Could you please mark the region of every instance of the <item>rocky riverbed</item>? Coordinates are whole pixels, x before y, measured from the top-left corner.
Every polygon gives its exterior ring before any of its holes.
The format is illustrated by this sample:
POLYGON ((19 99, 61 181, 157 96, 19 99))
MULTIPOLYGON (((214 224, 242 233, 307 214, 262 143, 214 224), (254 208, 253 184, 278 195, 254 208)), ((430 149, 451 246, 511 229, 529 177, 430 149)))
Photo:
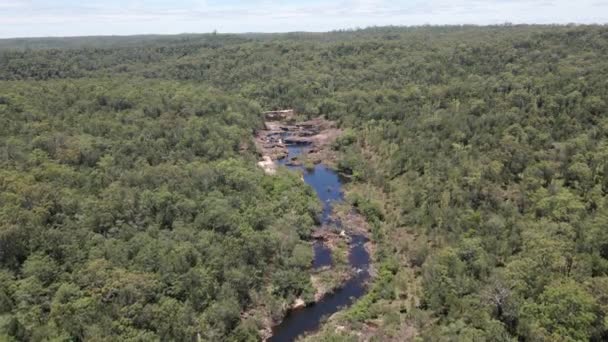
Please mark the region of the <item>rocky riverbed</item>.
POLYGON ((262 160, 258 164, 268 173, 273 175, 276 171, 276 164, 274 165, 269 161, 276 161, 285 159, 289 157, 288 145, 307 145, 306 154, 295 156, 295 159, 284 161, 288 165, 302 165, 303 161, 313 164, 324 163, 332 163, 335 159, 335 152, 331 150, 331 145, 341 133, 341 130, 336 127, 335 123, 320 117, 311 120, 290 124, 284 121, 266 121, 265 128, 257 132, 255 140, 256 146, 258 150, 262 155, 262 160))
POLYGON ((311 236, 314 253, 314 260, 311 270, 311 282, 315 290, 314 300, 311 304, 298 299, 291 305, 282 321, 273 327, 269 341, 292 341, 303 334, 307 334, 318 329, 324 317, 334 314, 365 294, 370 275, 371 263, 367 222, 343 201, 342 179, 330 166, 336 161, 336 152, 331 148, 333 143, 342 132, 334 123, 323 118, 318 118, 301 122, 294 122, 291 111, 278 111, 267 117, 265 127, 256 134, 255 143, 262 159, 258 164, 270 175, 275 174, 281 165, 302 172, 302 179, 315 190, 324 207, 320 217, 321 224, 311 236), (340 204, 341 210, 334 210, 336 204, 340 204))

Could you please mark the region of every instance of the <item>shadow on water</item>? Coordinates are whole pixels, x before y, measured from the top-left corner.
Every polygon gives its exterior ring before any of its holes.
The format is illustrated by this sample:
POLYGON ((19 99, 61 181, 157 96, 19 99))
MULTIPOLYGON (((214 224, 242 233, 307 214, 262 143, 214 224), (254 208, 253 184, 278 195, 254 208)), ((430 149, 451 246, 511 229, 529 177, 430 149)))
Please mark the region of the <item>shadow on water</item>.
MULTIPOLYGON (((345 283, 343 287, 328 295, 313 305, 297 310, 289 312, 282 322, 273 329, 273 336, 268 340, 276 342, 292 341, 306 333, 313 332, 319 328, 323 320, 332 314, 350 305, 357 299, 364 295, 366 290, 365 284, 369 277, 368 267, 370 262, 370 257, 364 245, 368 241, 365 236, 357 234, 351 234, 351 247, 349 257, 349 263, 356 271, 355 275, 345 283)), ((332 204, 343 200, 342 181, 337 173, 322 164, 318 164, 311 170, 306 170, 300 166, 287 166, 291 169, 304 171, 304 181, 314 189, 323 204, 323 209, 321 215, 321 223, 325 225, 333 223, 340 226, 340 222, 332 222, 331 216, 332 204)), ((331 251, 322 242, 315 242, 313 267, 318 268, 332 264, 331 251)), ((288 145, 289 156, 278 163, 284 165, 293 158, 303 153, 308 148, 308 144, 299 144, 295 145, 288 145)))

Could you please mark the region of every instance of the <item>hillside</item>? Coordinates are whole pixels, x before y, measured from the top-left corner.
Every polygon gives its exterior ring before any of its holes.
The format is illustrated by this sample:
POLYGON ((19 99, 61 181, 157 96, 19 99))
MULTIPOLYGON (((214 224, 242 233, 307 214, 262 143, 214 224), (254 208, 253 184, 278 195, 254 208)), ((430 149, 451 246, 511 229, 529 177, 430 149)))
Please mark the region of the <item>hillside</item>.
POLYGON ((608 339, 608 59, 608 28, 604 26, 387 27, 313 34, 167 36, 0 41, 0 337, 9 340, 77 339, 100 340, 257 340, 261 318, 242 314, 263 307, 266 315, 280 317, 294 297, 313 295, 308 275, 312 254, 308 244, 319 206, 311 189, 302 185, 297 174, 284 170, 268 177, 256 165, 259 158, 253 144, 254 132, 262 127, 264 110, 293 108, 304 118, 323 116, 336 122, 343 133, 334 146, 337 170, 349 178, 345 199, 368 220, 375 245, 375 275, 366 296, 329 320, 311 340, 400 340, 417 337, 424 341, 579 341, 608 339))

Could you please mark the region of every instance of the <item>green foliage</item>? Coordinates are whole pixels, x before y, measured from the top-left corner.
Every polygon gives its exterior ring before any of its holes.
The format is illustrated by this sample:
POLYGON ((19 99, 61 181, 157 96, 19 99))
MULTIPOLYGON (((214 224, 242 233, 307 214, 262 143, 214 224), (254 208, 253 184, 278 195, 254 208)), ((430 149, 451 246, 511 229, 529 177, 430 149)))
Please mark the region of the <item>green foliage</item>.
POLYGON ((302 239, 309 236, 318 208, 312 190, 301 186, 296 175, 285 174, 267 178, 256 166, 253 154, 241 148, 261 121, 259 106, 237 96, 224 95, 205 87, 170 82, 97 79, 93 80, 2 83, 2 96, 11 105, 0 108, 2 118, 11 121, 1 129, 0 147, 8 153, 0 153, 0 264, 0 314, 3 318, 0 333, 15 339, 132 340, 190 340, 199 333, 214 341, 245 333, 238 327, 241 313, 252 305, 250 294, 278 284, 274 300, 288 300, 310 290, 309 279, 305 276, 313 255, 302 252, 302 239))
MULTIPOLYGON (((176 37, 88 38, 0 42, 0 338, 11 340, 75 339, 98 340, 144 340, 165 339, 252 340, 258 327, 240 315, 263 297, 275 318, 283 300, 312 294, 306 271, 312 254, 303 252, 319 205, 296 176, 280 172, 276 177, 266 177, 256 167, 250 134, 262 124, 261 109, 296 108, 304 118, 322 114, 338 123, 344 133, 332 147, 338 155, 337 168, 356 182, 383 193, 381 201, 365 192, 348 199, 372 224, 379 273, 366 296, 346 315, 352 326, 374 319, 377 338, 400 336, 400 332, 413 331, 423 340, 607 340, 608 217, 607 73, 608 33, 606 26, 501 26, 485 27, 391 27, 318 34, 257 35, 191 35, 176 37)), ((326 340, 345 340, 350 334, 325 334, 326 340)))
POLYGON ((596 320, 594 298, 579 285, 571 280, 555 283, 547 286, 536 303, 530 303, 523 306, 522 311, 523 329, 530 329, 524 333, 535 339, 562 339, 576 341, 589 340, 592 325, 596 320))

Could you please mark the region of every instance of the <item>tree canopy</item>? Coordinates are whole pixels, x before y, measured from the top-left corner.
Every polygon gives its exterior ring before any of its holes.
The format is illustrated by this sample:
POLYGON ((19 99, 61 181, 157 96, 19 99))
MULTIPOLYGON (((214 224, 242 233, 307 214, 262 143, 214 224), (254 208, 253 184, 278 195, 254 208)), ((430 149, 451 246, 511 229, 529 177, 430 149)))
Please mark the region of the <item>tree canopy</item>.
POLYGON ((256 322, 245 313, 263 306, 277 314, 282 304, 311 290, 307 275, 311 254, 303 253, 318 207, 313 192, 287 171, 270 178, 257 169, 250 135, 262 124, 261 111, 289 107, 308 117, 323 115, 338 122, 344 133, 335 145, 338 170, 351 178, 347 199, 369 220, 376 249, 376 276, 367 295, 313 338, 330 341, 356 338, 356 333, 371 334, 381 341, 416 336, 425 341, 483 340, 522 341, 600 341, 608 339, 608 137, 608 28, 604 26, 548 26, 504 25, 484 27, 387 27, 313 34, 239 35, 195 35, 156 37, 9 40, 0 42, 0 337, 16 340, 70 339, 77 340, 186 340, 198 336, 206 340, 245 340, 258 338, 256 322), (348 323, 348 332, 334 328, 348 323))

